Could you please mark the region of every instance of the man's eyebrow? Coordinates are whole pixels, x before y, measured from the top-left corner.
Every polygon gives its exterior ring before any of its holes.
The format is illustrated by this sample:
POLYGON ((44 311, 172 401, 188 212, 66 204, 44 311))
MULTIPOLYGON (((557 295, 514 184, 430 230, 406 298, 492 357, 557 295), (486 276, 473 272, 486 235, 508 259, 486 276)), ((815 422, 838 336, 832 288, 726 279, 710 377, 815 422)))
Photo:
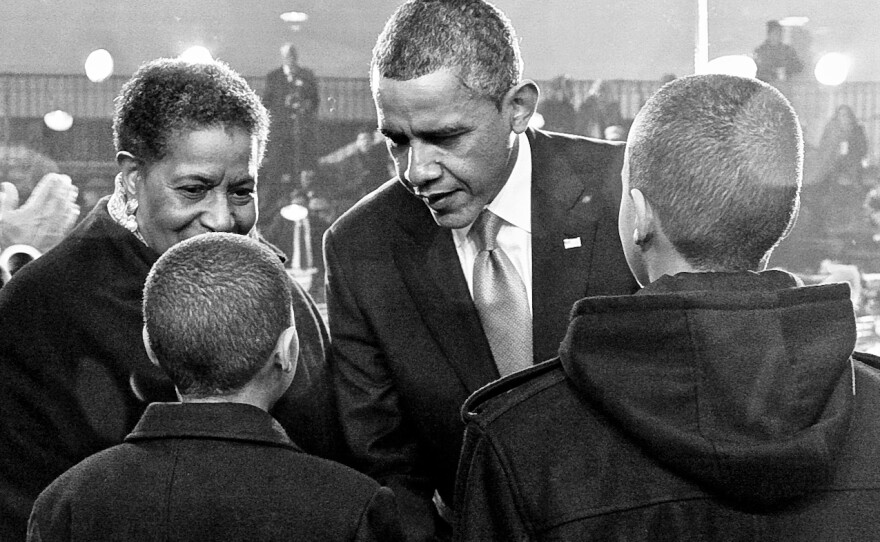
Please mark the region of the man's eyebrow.
POLYGON ((447 136, 456 135, 469 130, 469 128, 463 125, 458 125, 454 124, 422 132, 418 132, 417 135, 428 138, 447 137, 447 136))
MULTIPOLYGON (((421 138, 440 138, 459 134, 470 130, 469 127, 462 125, 449 125, 429 130, 419 131, 415 131, 414 135, 421 138)), ((404 132, 400 132, 385 128, 378 129, 382 135, 389 138, 393 138, 397 136, 402 136, 404 132)))

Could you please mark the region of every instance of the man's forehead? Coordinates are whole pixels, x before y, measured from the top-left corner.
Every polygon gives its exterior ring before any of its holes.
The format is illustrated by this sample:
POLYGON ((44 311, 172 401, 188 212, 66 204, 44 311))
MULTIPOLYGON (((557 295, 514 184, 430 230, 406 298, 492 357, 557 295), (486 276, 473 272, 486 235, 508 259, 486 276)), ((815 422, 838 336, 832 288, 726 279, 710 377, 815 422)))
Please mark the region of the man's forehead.
POLYGON ((474 117, 496 109, 494 103, 487 99, 475 98, 469 90, 462 84, 455 74, 446 70, 441 70, 424 76, 407 80, 400 80, 381 78, 377 81, 374 94, 380 129, 384 131, 391 130, 400 130, 407 126, 412 129, 434 131, 472 124, 477 121, 474 117))

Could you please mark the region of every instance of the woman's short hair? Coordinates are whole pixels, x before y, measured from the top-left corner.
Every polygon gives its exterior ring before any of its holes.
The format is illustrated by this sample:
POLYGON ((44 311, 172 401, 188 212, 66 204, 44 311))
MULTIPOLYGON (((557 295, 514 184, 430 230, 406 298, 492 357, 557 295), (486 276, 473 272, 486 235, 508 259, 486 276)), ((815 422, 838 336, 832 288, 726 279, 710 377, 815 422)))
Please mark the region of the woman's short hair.
POLYGON ((707 270, 755 270, 786 233, 795 218, 798 207, 803 161, 803 139, 797 116, 787 99, 776 88, 755 79, 723 75, 698 75, 679 78, 664 86, 649 100, 639 113, 629 136, 629 186, 641 190, 659 217, 665 234, 680 254, 696 267, 707 270))
POLYGON ((143 64, 123 87, 121 93, 115 100, 115 111, 113 125, 115 152, 126 151, 149 164, 162 159, 167 155, 169 138, 185 130, 201 129, 215 126, 243 128, 258 141, 258 161, 262 161, 268 135, 269 117, 259 98, 243 78, 222 61, 198 63, 177 59, 158 59, 143 64))
POLYGON ((517 38, 509 19, 493 5, 482 0, 410 0, 398 8, 387 22, 373 50, 370 78, 374 89, 380 77, 406 81, 420 77, 444 68, 456 71, 462 83, 476 97, 489 99, 499 106, 506 92, 520 82, 523 66, 517 38))
POLYGON ((280 334, 293 323, 291 315, 291 284, 279 258, 261 243, 244 236, 224 233, 209 233, 194 237, 177 244, 163 254, 152 268, 145 283, 143 305, 144 322, 152 351, 181 394, 201 397, 228 393, 239 389, 253 378, 269 359, 280 334))

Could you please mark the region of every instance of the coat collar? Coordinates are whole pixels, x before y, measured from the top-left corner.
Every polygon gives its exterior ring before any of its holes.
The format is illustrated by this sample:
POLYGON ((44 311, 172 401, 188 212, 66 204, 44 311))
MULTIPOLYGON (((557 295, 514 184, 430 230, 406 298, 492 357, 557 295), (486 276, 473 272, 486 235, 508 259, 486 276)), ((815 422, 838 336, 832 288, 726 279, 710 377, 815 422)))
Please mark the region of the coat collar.
POLYGON ((235 403, 151 403, 132 432, 125 438, 125 442, 131 442, 154 439, 177 438, 190 438, 195 437, 257 442, 299 450, 276 420, 266 412, 251 405, 235 403))

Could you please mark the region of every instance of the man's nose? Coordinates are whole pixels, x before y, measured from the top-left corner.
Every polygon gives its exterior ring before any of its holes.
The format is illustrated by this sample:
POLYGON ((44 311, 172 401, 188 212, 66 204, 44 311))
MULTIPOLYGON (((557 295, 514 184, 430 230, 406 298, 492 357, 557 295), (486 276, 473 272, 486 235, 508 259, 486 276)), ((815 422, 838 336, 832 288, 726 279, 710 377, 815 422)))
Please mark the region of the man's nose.
POLYGON ((418 187, 438 178, 442 175, 442 168, 439 162, 439 156, 436 149, 433 146, 420 143, 415 143, 410 146, 407 158, 408 162, 405 174, 408 181, 414 186, 418 187))

